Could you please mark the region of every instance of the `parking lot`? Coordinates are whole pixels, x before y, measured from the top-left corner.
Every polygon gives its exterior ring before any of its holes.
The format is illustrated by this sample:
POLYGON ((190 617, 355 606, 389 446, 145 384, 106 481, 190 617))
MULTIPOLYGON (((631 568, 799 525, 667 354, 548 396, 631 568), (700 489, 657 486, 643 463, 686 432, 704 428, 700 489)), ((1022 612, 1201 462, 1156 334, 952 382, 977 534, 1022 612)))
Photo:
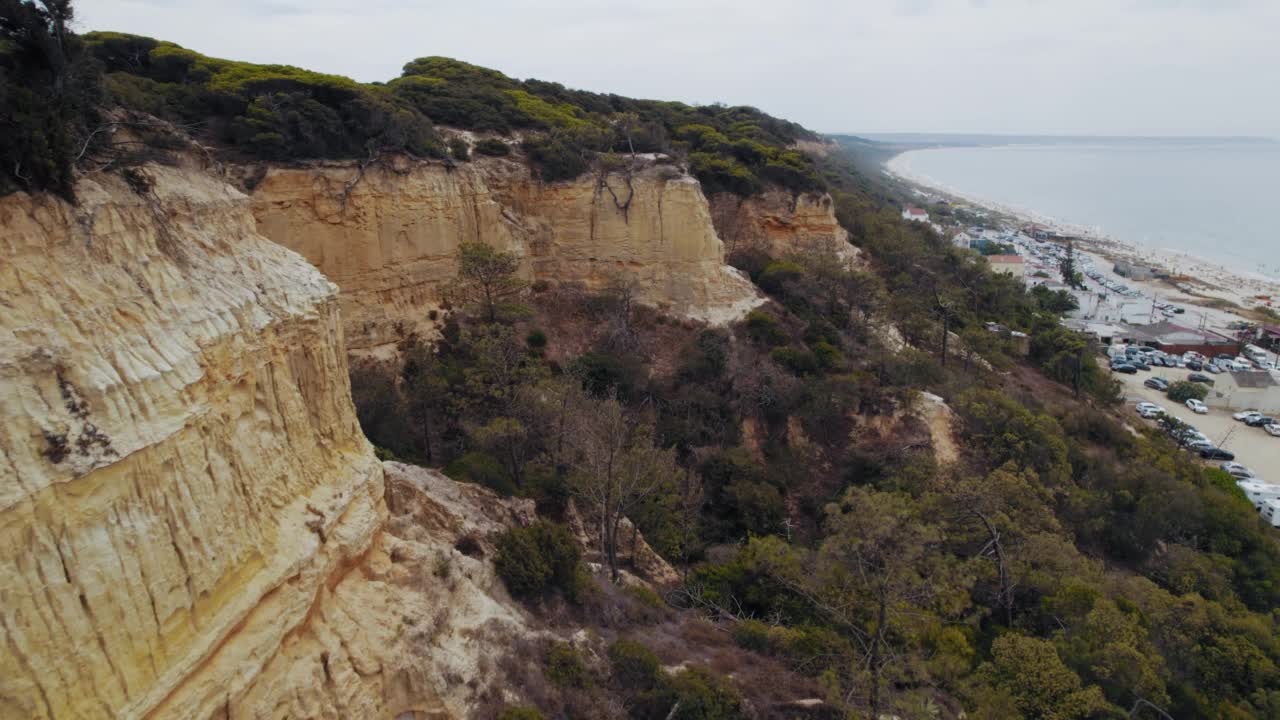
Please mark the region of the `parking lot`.
POLYGON ((1197 415, 1182 404, 1170 401, 1164 393, 1144 386, 1142 382, 1153 376, 1162 377, 1170 381, 1185 380, 1190 371, 1182 368, 1153 368, 1150 372, 1142 371, 1135 375, 1112 373, 1113 377, 1121 381, 1126 402, 1126 413, 1133 424, 1145 423, 1154 425, 1155 421, 1141 419, 1134 410, 1134 404, 1143 400, 1155 403, 1163 407, 1171 414, 1184 422, 1194 426, 1218 446, 1235 453, 1236 461, 1251 468, 1260 480, 1280 484, 1280 438, 1271 436, 1260 428, 1250 427, 1232 418, 1232 411, 1211 408, 1208 415, 1197 415))

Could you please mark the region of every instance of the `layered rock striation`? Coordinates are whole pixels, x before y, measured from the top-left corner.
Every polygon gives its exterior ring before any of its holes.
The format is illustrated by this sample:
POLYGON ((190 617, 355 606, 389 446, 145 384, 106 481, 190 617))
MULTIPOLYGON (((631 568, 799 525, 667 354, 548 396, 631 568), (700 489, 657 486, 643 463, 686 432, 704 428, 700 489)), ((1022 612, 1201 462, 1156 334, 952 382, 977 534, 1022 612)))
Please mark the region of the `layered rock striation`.
POLYGON ((641 301, 684 315, 718 323, 738 317, 760 300, 748 280, 726 265, 724 249, 712 223, 709 207, 697 181, 668 165, 647 165, 630 174, 589 175, 565 183, 538 183, 523 162, 484 158, 458 165, 402 160, 360 169, 347 163, 268 168, 252 189, 254 213, 261 233, 302 254, 341 287, 347 340, 352 350, 368 350, 396 342, 410 332, 429 333, 445 286, 456 276, 456 251, 462 242, 482 242, 520 254, 525 279, 578 283, 598 289, 621 277, 633 281, 641 301))
MULTIPOLYGON (((336 288, 302 257, 258 234, 247 197, 207 173, 190 169, 150 166, 117 175, 96 174, 79 182, 79 205, 16 193, 0 200, 0 513, 0 718, 380 717, 416 710, 424 717, 462 715, 445 682, 433 681, 427 642, 406 648, 399 627, 426 595, 406 578, 431 574, 411 562, 425 553, 423 541, 391 535, 382 468, 359 429, 351 402, 336 288)), ((435 524, 461 523, 437 508, 435 524)), ((443 553, 452 537, 445 531, 435 540, 443 553)))
POLYGON ((718 193, 711 198, 710 204, 714 225, 728 252, 751 249, 763 251, 775 257, 781 257, 793 252, 832 251, 846 260, 857 260, 858 250, 849 243, 849 235, 837 221, 832 197, 827 194, 806 193, 798 194, 775 189, 746 198, 727 193, 718 193))

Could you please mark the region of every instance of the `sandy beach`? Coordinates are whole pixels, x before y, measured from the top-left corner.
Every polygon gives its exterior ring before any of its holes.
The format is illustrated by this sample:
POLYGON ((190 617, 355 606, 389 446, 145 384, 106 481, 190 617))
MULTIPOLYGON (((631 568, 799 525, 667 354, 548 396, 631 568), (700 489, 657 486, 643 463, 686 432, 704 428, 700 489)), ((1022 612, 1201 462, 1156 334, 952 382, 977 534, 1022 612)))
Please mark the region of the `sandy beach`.
POLYGON ((1093 253, 1111 263, 1120 260, 1153 267, 1160 273, 1171 275, 1170 280, 1136 282, 1125 280, 1129 285, 1140 289, 1147 295, 1157 294, 1164 298, 1189 304, 1213 307, 1215 316, 1239 318, 1221 300, 1248 309, 1261 306, 1280 307, 1280 280, 1258 274, 1237 271, 1211 259, 1169 249, 1152 247, 1101 233, 1098 229, 1075 224, 1037 212, 1033 209, 1009 206, 953 188, 912 170, 910 151, 896 156, 886 163, 885 172, 892 177, 917 188, 918 192, 951 202, 977 206, 1016 224, 1034 223, 1055 231, 1080 238, 1082 249, 1093 253))

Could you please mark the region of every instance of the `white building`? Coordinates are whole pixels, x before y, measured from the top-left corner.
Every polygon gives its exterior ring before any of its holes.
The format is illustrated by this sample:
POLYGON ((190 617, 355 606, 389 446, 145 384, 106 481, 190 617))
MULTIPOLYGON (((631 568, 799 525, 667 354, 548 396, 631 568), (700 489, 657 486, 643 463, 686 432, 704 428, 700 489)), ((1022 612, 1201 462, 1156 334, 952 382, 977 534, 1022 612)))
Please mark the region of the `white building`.
POLYGON ((955 247, 963 249, 969 249, 973 238, 964 231, 960 231, 950 239, 952 243, 955 247))
POLYGON ((908 206, 903 209, 901 217, 905 220, 917 222, 929 222, 929 217, 928 212, 921 208, 908 206))
POLYGON ((986 258, 992 270, 998 273, 1012 275, 1025 282, 1026 276, 1026 269, 1024 259, 1018 255, 991 255, 986 258))

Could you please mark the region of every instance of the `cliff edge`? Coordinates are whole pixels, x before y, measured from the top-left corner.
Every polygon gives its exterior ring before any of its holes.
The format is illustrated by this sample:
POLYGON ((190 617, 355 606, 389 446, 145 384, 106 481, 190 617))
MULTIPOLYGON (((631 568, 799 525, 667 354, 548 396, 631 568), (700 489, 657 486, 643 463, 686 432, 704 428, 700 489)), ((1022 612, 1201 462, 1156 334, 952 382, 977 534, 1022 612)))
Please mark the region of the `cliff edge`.
MULTIPOLYGON (((418 618, 440 598, 418 587, 435 552, 451 551, 452 530, 463 525, 447 508, 434 510, 437 537, 400 533, 384 499, 384 471, 358 427, 351 401, 336 288, 300 256, 258 234, 247 197, 203 171, 152 165, 115 175, 93 174, 78 183, 79 206, 19 193, 0 199, 0 389, 0 697, 0 717, 45 718, 156 717, 375 717, 416 710, 422 718, 460 716, 462 699, 447 695, 452 684, 432 678, 442 665, 418 662, 432 642, 405 647, 400 618, 418 618)), ((516 612, 494 601, 473 620, 519 622, 516 612)), ((470 602, 483 600, 494 581, 471 567, 470 602)), ((403 479, 395 482, 421 506, 434 502, 403 479)))
POLYGON ((751 282, 725 263, 725 250, 712 224, 709 206, 697 181, 670 165, 648 165, 627 176, 589 174, 568 182, 539 183, 523 161, 482 158, 457 165, 400 159, 367 167, 363 172, 350 163, 268 168, 252 189, 253 210, 262 234, 302 254, 341 288, 346 337, 352 351, 367 350, 397 342, 409 332, 431 333, 431 312, 440 308, 442 288, 456 276, 456 251, 462 242, 483 242, 521 255, 526 280, 577 283, 599 290, 620 275, 634 280, 640 300, 675 314, 716 323, 734 320, 761 301, 751 282))

